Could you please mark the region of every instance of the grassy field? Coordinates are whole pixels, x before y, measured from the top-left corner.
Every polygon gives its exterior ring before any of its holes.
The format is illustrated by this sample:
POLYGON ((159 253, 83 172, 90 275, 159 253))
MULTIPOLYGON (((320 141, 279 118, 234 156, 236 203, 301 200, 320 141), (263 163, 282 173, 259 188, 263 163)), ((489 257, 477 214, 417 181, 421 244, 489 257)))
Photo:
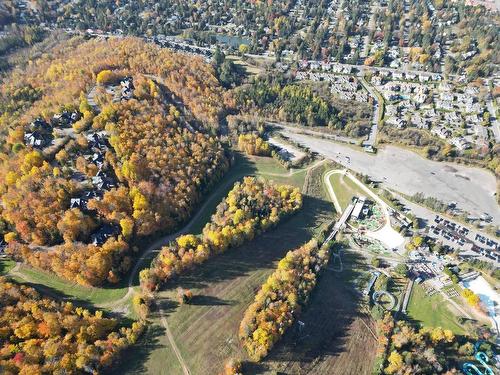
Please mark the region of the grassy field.
POLYGON ((464 334, 465 332, 464 328, 458 323, 456 315, 447 307, 447 303, 442 296, 438 293, 430 297, 426 296, 424 289, 421 285, 415 285, 408 306, 408 317, 416 323, 422 326, 435 327, 440 327, 451 330, 456 334, 464 334))
POLYGON ((252 366, 247 373, 296 374, 321 375, 326 374, 361 375, 371 373, 376 353, 376 340, 373 334, 375 330, 373 321, 362 310, 362 303, 353 288, 353 283, 367 267, 365 262, 357 253, 345 251, 342 256, 344 267, 344 271, 340 273, 328 270, 323 273, 313 293, 308 306, 300 316, 300 320, 306 324, 302 332, 297 331, 297 326, 293 326, 273 351, 268 359, 261 364, 252 366))
POLYGON ((0 275, 6 275, 9 271, 15 267, 15 262, 11 260, 7 259, 1 259, 0 262, 0 275))
MULTIPOLYGON (((290 250, 306 242, 323 222, 331 220, 333 214, 331 204, 324 200, 308 196, 304 200, 304 206, 300 213, 286 219, 275 228, 239 248, 232 249, 200 266, 191 273, 181 277, 159 295, 159 302, 167 314, 167 320, 180 351, 192 374, 208 374, 217 373, 225 359, 231 355, 243 356, 237 336, 237 330, 244 311, 252 301, 256 292, 275 267, 277 262, 290 250), (178 286, 191 289, 195 296, 191 304, 179 306, 176 301, 176 290, 178 286)), ((178 374, 178 360, 166 362, 164 357, 171 358, 174 354, 169 344, 154 349, 148 354, 144 365, 147 372, 153 374, 178 374)), ((253 159, 256 170, 269 173, 279 173, 268 160, 253 159)), ((161 323, 157 317, 152 325, 160 329, 161 323)), ((291 182, 280 177, 280 182, 291 182)), ((140 373, 134 369, 130 373, 140 373)))
MULTIPOLYGON (((275 268, 277 263, 288 251, 304 243, 326 223, 331 221, 334 214, 332 204, 326 200, 320 184, 324 166, 319 166, 316 170, 310 171, 306 179, 305 172, 287 177, 271 178, 276 181, 294 184, 306 182, 306 194, 302 211, 281 223, 274 229, 238 248, 232 249, 200 266, 190 274, 182 276, 160 293, 157 301, 165 312, 165 316, 177 346, 191 374, 215 374, 219 372, 225 359, 232 356, 246 358, 238 339, 238 329, 243 313, 252 301, 260 286, 275 268), (189 305, 179 305, 176 300, 176 287, 189 288, 195 296, 189 305)), ((371 334, 357 312, 358 301, 349 283, 349 272, 343 273, 326 272, 322 277, 307 309, 301 317, 307 323, 310 330, 309 338, 298 346, 294 346, 295 337, 293 328, 269 359, 258 365, 245 363, 245 372, 253 374, 275 372, 292 362, 298 373, 307 368, 313 373, 333 373, 358 374, 369 373, 374 353, 370 352, 375 345, 374 340, 367 343, 371 334), (303 344, 305 351, 299 356, 303 344)), ((128 374, 182 374, 172 346, 164 342, 164 336, 160 335, 154 346, 135 355, 134 361, 143 364, 124 372, 128 374)), ((252 159, 257 174, 272 177, 275 167, 270 159, 259 159, 252 159)), ((151 332, 160 332, 162 328, 160 317, 152 315, 151 332)), ((143 340, 144 345, 150 345, 151 339, 143 340)))
POLYGON ((341 208, 344 210, 349 204, 352 200, 353 197, 366 196, 366 192, 365 192, 349 178, 340 173, 337 173, 330 176, 330 181, 333 187, 341 208))
POLYGON ((32 283, 36 287, 37 284, 43 286, 53 294, 58 295, 66 299, 75 299, 93 305, 98 305, 122 298, 127 292, 127 286, 111 288, 91 288, 82 286, 78 284, 69 282, 51 273, 25 266, 22 265, 18 272, 22 277, 16 276, 12 277, 19 282, 27 282, 32 283))

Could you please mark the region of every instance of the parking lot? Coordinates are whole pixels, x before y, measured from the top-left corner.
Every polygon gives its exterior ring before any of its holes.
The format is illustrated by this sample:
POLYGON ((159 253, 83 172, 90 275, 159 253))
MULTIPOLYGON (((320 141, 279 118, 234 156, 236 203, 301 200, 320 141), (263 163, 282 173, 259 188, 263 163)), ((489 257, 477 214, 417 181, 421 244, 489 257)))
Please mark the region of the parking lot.
POLYGON ((500 223, 500 208, 494 195, 497 187, 495 176, 487 170, 448 163, 428 160, 411 151, 387 144, 374 155, 353 148, 347 145, 292 132, 287 129, 282 133, 293 140, 302 144, 310 149, 332 159, 348 168, 360 173, 365 174, 378 181, 382 182, 383 186, 410 196, 421 191, 426 197, 433 197, 443 202, 456 202, 457 208, 478 217, 486 214, 490 215, 493 223, 500 223))
POLYGON ((466 252, 471 252, 488 259, 485 260, 500 262, 500 246, 498 242, 466 227, 443 217, 439 215, 435 215, 433 222, 428 224, 426 228, 427 235, 439 241, 444 245, 456 250, 462 250, 466 252))

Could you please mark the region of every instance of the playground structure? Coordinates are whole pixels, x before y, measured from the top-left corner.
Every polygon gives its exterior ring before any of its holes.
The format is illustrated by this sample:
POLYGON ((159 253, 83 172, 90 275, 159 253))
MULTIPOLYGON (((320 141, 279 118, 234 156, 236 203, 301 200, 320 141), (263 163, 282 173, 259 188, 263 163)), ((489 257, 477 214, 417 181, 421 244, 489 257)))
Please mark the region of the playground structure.
POLYGON ((484 352, 480 351, 480 347, 483 341, 478 341, 475 345, 475 351, 474 358, 481 364, 482 370, 475 364, 471 362, 467 362, 463 364, 462 368, 463 372, 467 375, 494 375, 494 372, 488 364, 489 360, 488 356, 484 352))

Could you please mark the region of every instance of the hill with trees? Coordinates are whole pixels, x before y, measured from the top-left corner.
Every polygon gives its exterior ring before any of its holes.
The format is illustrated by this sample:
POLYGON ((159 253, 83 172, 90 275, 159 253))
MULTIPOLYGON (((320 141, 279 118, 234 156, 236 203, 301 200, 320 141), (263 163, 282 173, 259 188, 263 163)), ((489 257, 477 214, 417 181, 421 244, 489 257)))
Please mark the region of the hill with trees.
POLYGON ((22 71, 18 69, 11 72, 0 89, 0 107, 4 110, 0 119, 0 137, 3 141, 0 156, 0 197, 2 201, 0 231, 9 243, 9 251, 14 257, 84 285, 101 285, 106 282, 117 283, 130 267, 137 242, 144 237, 173 230, 188 219, 204 194, 220 179, 229 167, 228 154, 216 136, 220 117, 225 112, 225 104, 219 99, 226 94, 216 78, 214 68, 199 58, 174 53, 134 38, 103 41, 74 38, 59 44, 22 71))
POLYGON ((225 251, 229 248, 238 246, 254 238, 254 236, 274 226, 284 217, 291 214, 302 207, 302 196, 299 190, 291 186, 274 184, 265 180, 252 177, 246 177, 240 182, 236 183, 225 199, 218 205, 216 211, 204 228, 201 237, 190 234, 180 236, 172 243, 162 249, 152 264, 151 268, 141 271, 140 278, 142 287, 148 291, 157 289, 159 284, 168 280, 205 261, 209 258, 225 251))

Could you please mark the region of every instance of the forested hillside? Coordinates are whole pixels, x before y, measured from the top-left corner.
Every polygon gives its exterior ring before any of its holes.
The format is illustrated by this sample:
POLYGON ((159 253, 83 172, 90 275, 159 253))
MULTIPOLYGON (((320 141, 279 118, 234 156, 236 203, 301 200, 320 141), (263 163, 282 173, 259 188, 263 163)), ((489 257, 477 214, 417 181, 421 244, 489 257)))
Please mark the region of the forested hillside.
POLYGON ((0 230, 9 244, 9 252, 19 259, 85 285, 100 285, 105 282, 116 283, 131 265, 136 242, 141 238, 161 232, 169 232, 188 219, 201 198, 222 176, 229 166, 229 160, 221 143, 213 134, 217 131, 219 116, 226 110, 221 98, 225 95, 214 74, 213 68, 201 59, 178 54, 135 39, 90 41, 74 38, 49 51, 25 70, 14 70, 0 89, 0 136, 3 140, 0 158, 0 198, 2 202, 0 230))
POLYGON ((71 302, 58 302, 42 296, 33 288, 0 278, 0 371, 4 374, 41 374, 70 373, 74 374, 99 373, 116 361, 123 350, 136 342, 143 329, 143 324, 139 322, 133 323, 131 327, 120 327, 115 319, 105 318, 100 310, 93 313, 85 309, 73 306, 71 302))

